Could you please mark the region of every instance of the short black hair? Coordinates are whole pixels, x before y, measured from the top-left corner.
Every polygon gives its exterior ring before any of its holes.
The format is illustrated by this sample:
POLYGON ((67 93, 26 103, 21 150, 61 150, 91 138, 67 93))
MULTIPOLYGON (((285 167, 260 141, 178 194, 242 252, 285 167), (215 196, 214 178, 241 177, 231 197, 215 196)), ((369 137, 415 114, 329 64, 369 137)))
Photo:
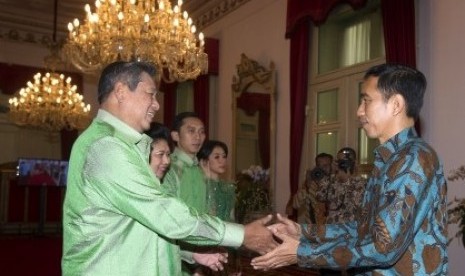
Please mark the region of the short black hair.
POLYGON ((215 147, 221 147, 224 151, 227 157, 228 155, 228 149, 227 145, 223 142, 215 140, 207 140, 209 141, 205 141, 196 156, 197 156, 198 160, 207 160, 210 155, 213 151, 215 147))
POLYGON ((171 131, 181 132, 180 131, 180 129, 184 123, 184 119, 189 118, 196 118, 200 120, 201 120, 197 113, 188 111, 190 112, 182 112, 176 115, 173 121, 173 123, 171 131))
POLYGON ((165 140, 167 143, 169 147, 171 152, 173 152, 174 146, 173 141, 172 141, 169 128, 162 124, 158 122, 152 122, 149 130, 145 131, 145 134, 152 138, 153 142, 157 142, 161 140, 165 140))
POLYGON ((326 153, 322 152, 324 153, 319 153, 315 158, 315 163, 317 163, 317 160, 321 158, 328 158, 332 161, 333 160, 333 156, 330 154, 326 153))
POLYGON ((105 102, 109 95, 113 90, 117 82, 122 82, 128 86, 131 91, 134 91, 141 80, 141 76, 144 72, 148 74, 152 77, 154 77, 156 73, 156 68, 152 63, 144 62, 133 62, 117 61, 106 66, 103 70, 100 77, 98 85, 98 101, 100 105, 105 102))
POLYGON ((383 95, 384 99, 387 100, 394 94, 400 94, 405 99, 406 105, 406 115, 411 118, 417 119, 423 104, 423 99, 427 84, 425 76, 419 71, 413 68, 399 64, 382 64, 371 67, 365 74, 364 79, 366 80, 371 77, 378 77, 377 87, 383 95))

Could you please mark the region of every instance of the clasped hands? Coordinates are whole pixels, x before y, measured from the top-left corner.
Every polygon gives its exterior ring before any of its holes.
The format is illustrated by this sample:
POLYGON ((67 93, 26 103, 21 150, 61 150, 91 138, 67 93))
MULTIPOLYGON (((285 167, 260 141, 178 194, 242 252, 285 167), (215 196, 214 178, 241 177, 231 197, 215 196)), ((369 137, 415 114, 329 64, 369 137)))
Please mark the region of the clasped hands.
POLYGON ((267 225, 271 220, 273 216, 269 215, 250 223, 245 226, 245 236, 243 245, 248 249, 255 251, 262 255, 251 260, 251 265, 258 270, 267 270, 289 265, 297 263, 297 249, 299 244, 301 233, 301 229, 300 225, 285 217, 277 213, 277 222, 268 226, 267 225))

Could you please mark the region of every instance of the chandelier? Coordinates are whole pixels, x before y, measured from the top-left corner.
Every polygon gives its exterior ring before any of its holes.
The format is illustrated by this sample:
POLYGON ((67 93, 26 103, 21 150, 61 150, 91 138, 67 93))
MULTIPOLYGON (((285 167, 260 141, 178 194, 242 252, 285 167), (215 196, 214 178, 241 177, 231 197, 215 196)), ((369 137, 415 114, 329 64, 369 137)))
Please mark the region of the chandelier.
POLYGON ((144 61, 153 63, 158 69, 159 75, 165 82, 182 81, 195 78, 201 73, 206 73, 208 68, 208 58, 204 50, 204 35, 200 32, 197 39, 195 35, 196 29, 186 11, 181 12, 182 0, 178 0, 177 4, 172 9, 170 1, 164 0, 95 0, 95 13, 91 12, 90 6, 86 3, 85 8, 87 15, 82 25, 77 18, 68 24, 69 36, 64 48, 66 57, 80 70, 84 72, 94 72, 99 70, 109 63, 119 60, 128 61, 144 61))
POLYGON ((57 0, 54 1, 54 21, 53 40, 50 44, 51 55, 44 57, 45 66, 52 70, 43 75, 40 73, 35 74, 33 81, 28 81, 26 87, 21 88, 17 96, 9 99, 9 118, 18 125, 23 126, 30 126, 50 131, 58 131, 64 129, 83 129, 90 123, 90 105, 83 102, 83 96, 76 92, 78 86, 71 84, 71 78, 55 72, 55 68, 62 63, 59 54, 59 45, 56 41, 57 0))
POLYGON ((18 97, 9 98, 10 109, 9 116, 12 121, 21 126, 27 125, 41 129, 52 131, 56 131, 64 129, 82 129, 86 127, 90 120, 90 105, 83 102, 83 96, 76 92, 77 86, 71 84, 71 77, 65 79, 65 75, 52 72, 44 75, 37 73, 34 77, 34 81, 27 81, 27 87, 20 89, 18 97))

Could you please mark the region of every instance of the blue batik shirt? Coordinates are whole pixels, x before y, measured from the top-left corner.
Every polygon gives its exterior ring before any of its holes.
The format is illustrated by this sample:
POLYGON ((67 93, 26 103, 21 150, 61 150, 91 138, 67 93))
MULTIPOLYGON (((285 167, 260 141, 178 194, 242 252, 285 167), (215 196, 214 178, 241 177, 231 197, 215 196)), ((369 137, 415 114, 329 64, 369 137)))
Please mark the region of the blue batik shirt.
POLYGON ((361 210, 355 221, 341 224, 311 225, 302 225, 303 233, 297 253, 299 266, 319 268, 352 269, 355 274, 366 275, 448 275, 447 238, 447 189, 442 166, 434 150, 422 139, 417 134, 413 128, 406 128, 375 149, 374 170, 368 182, 361 210))

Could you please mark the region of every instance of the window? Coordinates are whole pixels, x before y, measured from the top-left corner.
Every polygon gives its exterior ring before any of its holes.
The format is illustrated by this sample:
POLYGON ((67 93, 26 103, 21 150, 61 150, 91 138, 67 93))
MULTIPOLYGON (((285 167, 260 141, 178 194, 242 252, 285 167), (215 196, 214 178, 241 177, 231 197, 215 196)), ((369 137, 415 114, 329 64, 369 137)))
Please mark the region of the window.
POLYGON ((380 0, 369 0, 366 7, 360 10, 354 11, 347 5, 342 5, 333 10, 325 23, 319 27, 312 27, 312 52, 310 56, 310 74, 306 129, 305 150, 303 160, 303 170, 314 165, 314 157, 319 153, 324 152, 335 155, 338 149, 345 146, 353 147, 358 153, 358 160, 364 172, 373 162, 373 150, 378 144, 377 140, 371 139, 366 136, 358 121, 356 114, 359 102, 362 82, 365 71, 371 66, 385 62, 384 43, 381 15, 380 0))
POLYGON ((367 2, 367 7, 359 11, 353 11, 349 5, 343 5, 335 9, 328 18, 327 22, 318 28, 318 73, 320 74, 329 72, 333 70, 342 68, 368 61, 384 56, 384 43, 379 0, 367 2))

